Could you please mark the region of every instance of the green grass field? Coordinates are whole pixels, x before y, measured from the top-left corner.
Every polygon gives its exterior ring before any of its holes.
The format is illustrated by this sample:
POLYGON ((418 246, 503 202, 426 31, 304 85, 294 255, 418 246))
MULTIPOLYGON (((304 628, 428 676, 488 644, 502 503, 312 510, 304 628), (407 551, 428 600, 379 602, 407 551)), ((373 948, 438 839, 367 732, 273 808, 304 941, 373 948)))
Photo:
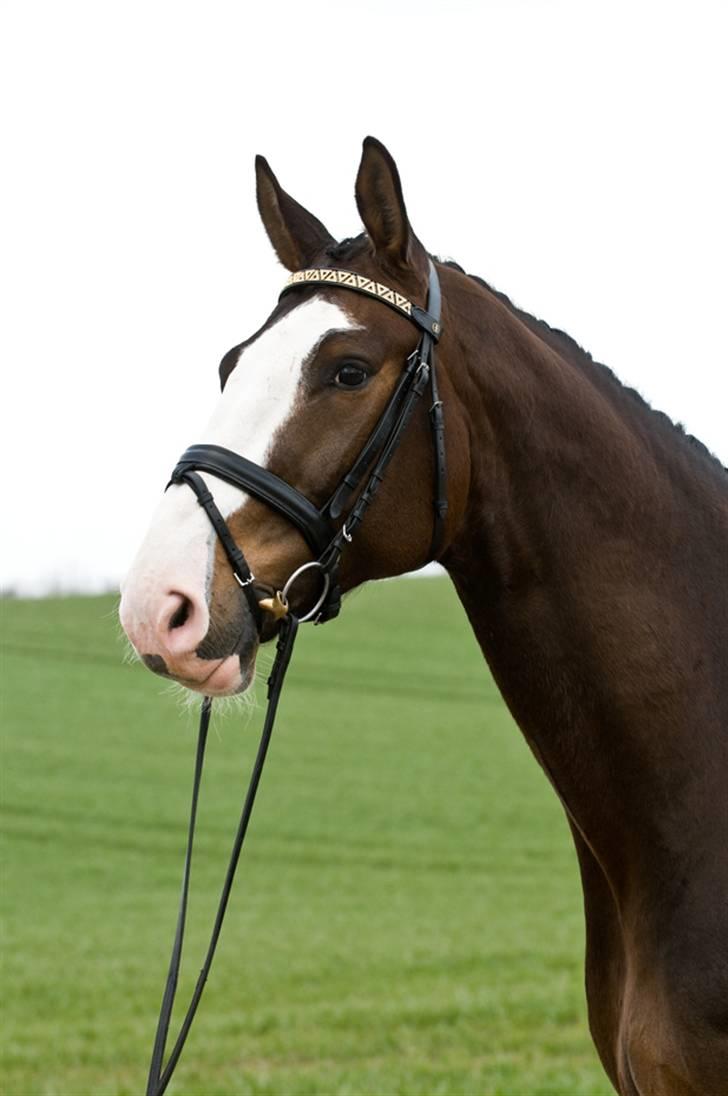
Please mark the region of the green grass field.
MULTIPOLYGON (((215 964, 170 1094, 342 1094, 509 1094, 610 1094, 589 1038, 583 990, 583 923, 576 862, 560 807, 503 706, 447 580, 381 582, 348 600, 339 622, 302 630, 215 964)), ((3 681, 2 1056, 1 1091, 9 1096, 142 1093, 176 915, 198 714, 146 670, 124 663, 113 597, 2 602, 3 681)), ((202 958, 260 725, 263 689, 256 710, 214 716, 197 836, 185 969, 177 1001, 186 1003, 202 958)))

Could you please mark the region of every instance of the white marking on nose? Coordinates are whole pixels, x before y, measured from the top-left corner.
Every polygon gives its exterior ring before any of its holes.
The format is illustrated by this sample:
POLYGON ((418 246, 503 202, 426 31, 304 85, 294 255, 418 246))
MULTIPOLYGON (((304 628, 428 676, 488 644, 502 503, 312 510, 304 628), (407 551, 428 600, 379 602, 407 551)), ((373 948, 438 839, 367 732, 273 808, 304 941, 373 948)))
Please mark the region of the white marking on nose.
MULTIPOLYGON (((300 395, 303 365, 328 332, 354 329, 357 325, 340 306, 316 296, 293 309, 245 348, 228 380, 211 419, 199 440, 229 448, 265 468, 276 439, 294 413, 300 395)), ((189 487, 175 484, 167 490, 159 504, 146 537, 122 587, 123 624, 132 642, 143 653, 156 653, 159 643, 153 633, 160 603, 172 592, 207 601, 214 556, 215 532, 189 487)), ((247 496, 241 490, 209 474, 203 474, 224 517, 228 517, 242 506, 247 496)))

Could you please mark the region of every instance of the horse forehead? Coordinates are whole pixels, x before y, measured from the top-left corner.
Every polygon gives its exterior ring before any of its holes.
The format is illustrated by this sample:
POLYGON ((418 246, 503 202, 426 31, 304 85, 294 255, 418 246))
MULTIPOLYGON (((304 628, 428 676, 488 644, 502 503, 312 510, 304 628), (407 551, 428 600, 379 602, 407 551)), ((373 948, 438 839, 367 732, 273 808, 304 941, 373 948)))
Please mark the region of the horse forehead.
POLYGON ((326 335, 334 331, 357 329, 361 326, 342 305, 317 295, 299 305, 261 332, 255 339, 244 346, 226 385, 224 396, 229 387, 233 393, 245 389, 247 393, 253 386, 262 384, 265 395, 275 394, 275 381, 283 385, 288 376, 297 381, 300 377, 302 367, 326 335))
POLYGON ((317 295, 299 305, 279 319, 243 348, 236 364, 229 377, 205 433, 207 441, 232 449, 258 464, 265 465, 277 434, 294 413, 304 365, 327 334, 336 331, 354 330, 361 326, 342 305, 317 295))

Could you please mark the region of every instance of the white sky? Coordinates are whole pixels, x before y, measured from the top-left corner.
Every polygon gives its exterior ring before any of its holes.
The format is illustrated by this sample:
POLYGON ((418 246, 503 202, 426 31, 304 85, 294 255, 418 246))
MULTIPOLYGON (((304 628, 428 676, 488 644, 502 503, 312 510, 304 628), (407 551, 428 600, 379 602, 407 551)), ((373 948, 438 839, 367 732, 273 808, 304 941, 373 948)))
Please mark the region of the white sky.
POLYGON ((387 143, 399 165, 412 224, 430 251, 453 257, 534 313, 567 331, 655 404, 683 422, 727 462, 725 330, 728 178, 726 146, 726 5, 721 1, 603 3, 514 0, 397 3, 306 0, 265 4, 152 0, 130 2, 6 0, 1 28, 2 168, 2 522, 0 587, 90 589, 119 581, 177 456, 201 431, 217 396, 217 363, 223 352, 255 330, 274 304, 283 276, 256 216, 252 157, 263 151, 286 188, 341 237, 360 230, 352 192, 362 139, 369 132, 387 143))

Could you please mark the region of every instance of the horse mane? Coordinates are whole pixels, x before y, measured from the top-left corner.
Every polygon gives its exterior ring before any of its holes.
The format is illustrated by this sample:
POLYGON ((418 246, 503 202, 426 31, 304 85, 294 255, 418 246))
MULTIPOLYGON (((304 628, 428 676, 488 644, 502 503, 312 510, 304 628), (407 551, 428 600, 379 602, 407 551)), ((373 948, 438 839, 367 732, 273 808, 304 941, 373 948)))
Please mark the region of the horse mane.
POLYGON ((685 430, 683 424, 674 422, 666 413, 652 407, 638 391, 623 383, 609 367, 598 362, 567 333, 526 312, 513 303, 507 295, 489 285, 485 280, 475 275, 469 274, 454 260, 438 260, 441 264, 465 275, 492 295, 544 342, 576 365, 591 367, 606 384, 610 391, 624 394, 640 409, 648 412, 653 422, 677 438, 688 443, 692 450, 698 453, 723 473, 728 474, 728 470, 703 442, 685 430))
MULTIPOLYGON (((638 391, 623 383, 609 367, 594 360, 591 354, 580 346, 568 333, 551 325, 516 306, 506 294, 494 288, 479 276, 468 273, 453 259, 445 260, 437 256, 429 256, 435 261, 466 276, 494 297, 545 343, 577 366, 592 369, 613 395, 623 394, 640 410, 648 412, 650 420, 668 436, 686 442, 692 451, 699 454, 724 474, 728 474, 728 470, 703 442, 685 430, 683 425, 674 421, 665 413, 652 407, 638 391)), ((326 250, 327 256, 336 262, 346 262, 354 259, 369 248, 367 236, 363 234, 330 244, 326 250)))

